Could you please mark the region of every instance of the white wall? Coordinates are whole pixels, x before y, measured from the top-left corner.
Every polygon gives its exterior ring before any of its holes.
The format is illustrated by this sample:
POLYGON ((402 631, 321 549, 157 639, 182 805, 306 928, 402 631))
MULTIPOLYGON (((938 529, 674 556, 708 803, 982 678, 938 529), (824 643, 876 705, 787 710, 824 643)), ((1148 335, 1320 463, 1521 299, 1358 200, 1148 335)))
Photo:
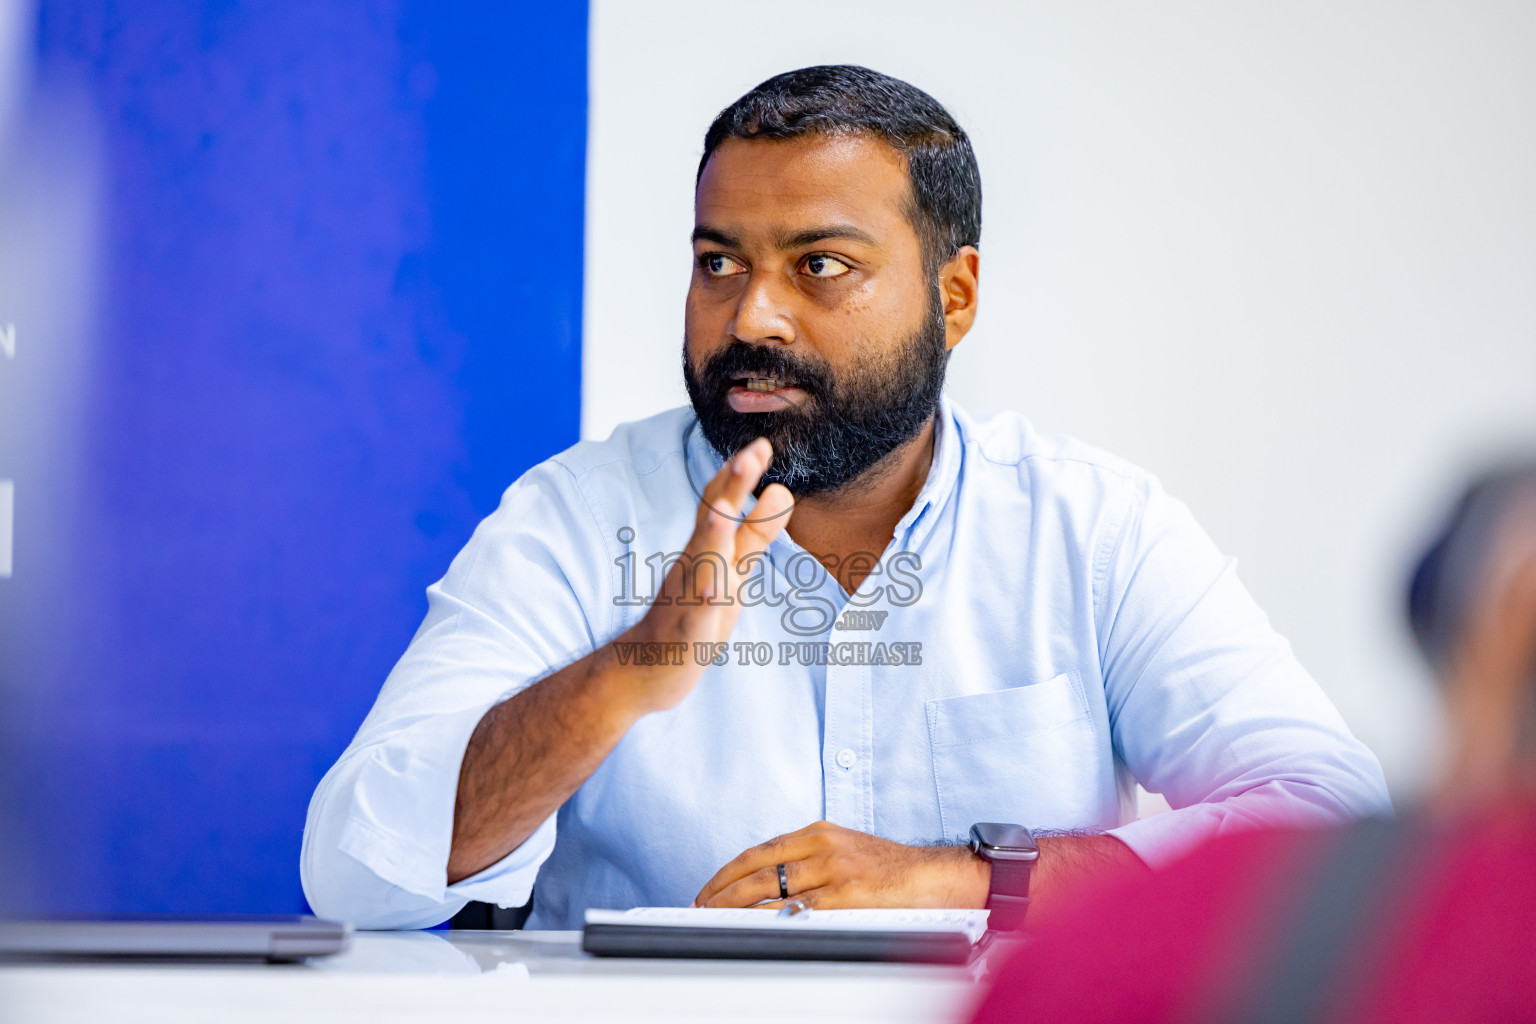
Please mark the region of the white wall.
POLYGON ((982 315, 952 363, 951 395, 972 409, 1011 408, 1145 465, 1189 503, 1360 736, 1376 749, 1399 796, 1410 792, 1430 766, 1435 706, 1399 623, 1404 564, 1446 495, 1481 458, 1523 437, 1536 447, 1536 4, 1525 2, 1062 3, 711 5, 593 0, 583 435, 686 401, 678 371, 693 180, 703 132, 717 110, 769 74, 812 63, 859 62, 912 81, 944 102, 973 136, 985 184, 982 315))

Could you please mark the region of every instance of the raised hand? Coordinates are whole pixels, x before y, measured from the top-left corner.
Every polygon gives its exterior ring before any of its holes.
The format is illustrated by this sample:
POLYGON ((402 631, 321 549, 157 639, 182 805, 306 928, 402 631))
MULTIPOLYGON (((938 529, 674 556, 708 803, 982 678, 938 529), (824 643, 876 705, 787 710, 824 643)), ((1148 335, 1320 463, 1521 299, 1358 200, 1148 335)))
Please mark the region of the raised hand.
POLYGON ((637 670, 636 700, 641 711, 662 710, 676 705, 695 685, 705 669, 692 654, 695 643, 726 643, 742 610, 736 596, 741 580, 752 571, 753 563, 786 526, 795 500, 784 486, 774 483, 765 488, 749 515, 742 511, 772 460, 772 449, 767 439, 759 438, 731 457, 705 487, 697 511, 695 528, 681 558, 672 564, 653 605, 639 623, 616 642, 654 645, 651 649, 684 651, 684 657, 637 670))

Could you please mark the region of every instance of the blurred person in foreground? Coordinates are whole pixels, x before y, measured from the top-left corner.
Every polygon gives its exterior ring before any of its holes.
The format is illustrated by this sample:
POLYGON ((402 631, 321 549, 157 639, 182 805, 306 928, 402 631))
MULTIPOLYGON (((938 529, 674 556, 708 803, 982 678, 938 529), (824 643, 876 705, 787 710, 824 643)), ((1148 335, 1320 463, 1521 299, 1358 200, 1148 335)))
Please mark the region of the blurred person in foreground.
POLYGON ((1416 814, 1332 831, 1254 833, 1215 841, 1156 877, 1106 885, 1071 918, 1057 918, 1004 970, 976 1016, 978 1023, 1024 1019, 1148 1021, 1536 1021, 1536 461, 1488 475, 1469 489, 1413 574, 1407 606, 1413 634, 1443 685, 1451 738, 1447 769, 1416 814))

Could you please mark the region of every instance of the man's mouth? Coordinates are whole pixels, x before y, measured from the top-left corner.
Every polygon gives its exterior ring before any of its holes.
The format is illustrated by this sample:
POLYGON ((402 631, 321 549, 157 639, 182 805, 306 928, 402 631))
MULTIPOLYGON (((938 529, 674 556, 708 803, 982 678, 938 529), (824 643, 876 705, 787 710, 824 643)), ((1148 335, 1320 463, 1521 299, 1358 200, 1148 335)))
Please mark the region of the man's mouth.
POLYGON ((755 392, 769 392, 776 391, 789 386, 789 382, 781 378, 760 376, 748 376, 737 379, 737 383, 749 390, 755 392))
POLYGON ((805 391, 786 378, 759 374, 748 374, 733 379, 733 384, 728 395, 728 403, 737 413, 754 413, 778 411, 799 405, 806 397, 805 391))

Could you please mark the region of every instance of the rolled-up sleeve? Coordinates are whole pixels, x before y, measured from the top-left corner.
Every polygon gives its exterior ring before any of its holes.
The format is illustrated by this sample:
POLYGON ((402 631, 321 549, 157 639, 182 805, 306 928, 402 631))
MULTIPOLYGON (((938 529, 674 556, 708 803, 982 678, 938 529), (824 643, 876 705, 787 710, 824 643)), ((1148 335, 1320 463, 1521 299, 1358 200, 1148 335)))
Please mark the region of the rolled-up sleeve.
POLYGON ((1167 495, 1151 477, 1129 481, 1125 512, 1102 563, 1100 600, 1101 654, 1115 754, 1144 787, 1164 795, 1174 810, 1122 826, 1112 831, 1153 868, 1162 866, 1215 835, 1246 827, 1323 825, 1392 812, 1378 759, 1350 732, 1341 716, 1237 578, 1235 560, 1223 556, 1183 504, 1167 495))
POLYGON ((555 844, 554 816, 498 863, 450 886, 446 877, 460 765, 471 736, 486 710, 591 651, 608 623, 602 601, 606 550, 591 512, 570 472, 557 462, 537 466, 507 490, 497 511, 482 523, 442 580, 428 589, 428 614, 352 743, 318 785, 309 809, 300 859, 305 896, 316 913, 367 928, 418 928, 441 923, 473 899, 514 907, 526 903, 538 871, 555 844))

